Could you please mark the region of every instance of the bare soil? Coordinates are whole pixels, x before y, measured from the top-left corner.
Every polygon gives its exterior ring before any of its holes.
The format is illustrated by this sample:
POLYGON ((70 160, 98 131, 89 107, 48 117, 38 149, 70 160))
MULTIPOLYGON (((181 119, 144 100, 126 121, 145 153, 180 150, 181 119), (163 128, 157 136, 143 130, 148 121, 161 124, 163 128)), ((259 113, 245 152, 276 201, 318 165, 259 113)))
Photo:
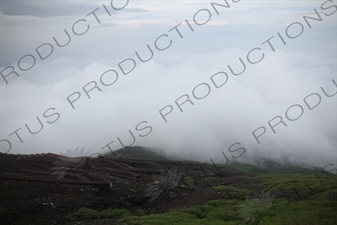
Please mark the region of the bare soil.
POLYGON ((74 212, 83 207, 101 210, 108 208, 117 208, 126 209, 133 213, 139 210, 145 210, 151 212, 164 212, 170 209, 184 208, 196 205, 201 205, 210 200, 226 197, 231 199, 226 190, 217 191, 211 187, 215 185, 234 184, 239 187, 257 191, 263 188, 258 181, 252 179, 253 175, 227 167, 221 168, 216 168, 212 165, 207 165, 199 163, 162 160, 155 160, 119 158, 102 158, 81 160, 81 158, 72 161, 68 158, 50 154, 25 156, 19 159, 5 160, 0 160, 0 186, 1 190, 0 203, 0 209, 7 209, 5 215, 1 215, 1 224, 104 224, 113 224, 119 218, 114 218, 94 220, 88 220, 74 216, 74 212), (144 195, 144 190, 147 183, 153 181, 152 174, 158 174, 162 171, 166 171, 173 167, 177 167, 179 173, 195 182, 193 186, 182 179, 179 186, 169 192, 170 199, 162 193, 156 200, 150 202, 144 195))

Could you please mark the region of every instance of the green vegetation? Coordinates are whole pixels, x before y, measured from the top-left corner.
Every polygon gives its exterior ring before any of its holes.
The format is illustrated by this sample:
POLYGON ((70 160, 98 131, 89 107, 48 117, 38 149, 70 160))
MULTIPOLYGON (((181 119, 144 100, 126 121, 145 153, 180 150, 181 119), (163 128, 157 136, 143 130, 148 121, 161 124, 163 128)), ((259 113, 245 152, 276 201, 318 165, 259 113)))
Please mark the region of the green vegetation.
MULTIPOLYGON (((261 175, 257 178, 272 191, 262 192, 248 198, 245 196, 250 195, 250 190, 229 185, 216 185, 211 188, 220 191, 225 191, 224 198, 207 202, 205 205, 199 205, 181 209, 176 209, 163 213, 152 213, 142 210, 138 210, 132 214, 126 210, 114 209, 108 209, 100 212, 92 209, 83 208, 74 213, 74 215, 92 219, 112 217, 118 218, 117 224, 121 225, 125 224, 132 225, 171 225, 173 224, 182 225, 267 225, 271 224, 276 225, 282 225, 286 224, 295 225, 334 225, 337 220, 337 201, 332 196, 337 196, 337 181, 336 177, 330 176, 320 176, 320 180, 315 176, 294 174, 292 175, 267 175, 261 175), (283 197, 275 198, 273 191, 281 191, 292 192, 295 187, 298 191, 307 190, 309 185, 311 195, 304 200, 293 200, 283 197)), ((216 183, 216 177, 210 177, 202 180, 203 182, 216 183)), ((192 183, 196 181, 187 179, 186 183, 192 183)))
POLYGON ((315 192, 324 192, 332 189, 333 188, 337 188, 337 178, 331 178, 332 175, 328 176, 324 175, 325 176, 321 175, 318 177, 314 175, 310 175, 292 174, 291 175, 287 174, 288 175, 264 175, 260 177, 260 180, 271 189, 276 190, 280 190, 287 191, 295 188, 298 190, 304 190, 306 189, 315 190, 315 192))
POLYGON ((203 206, 193 206, 186 209, 174 210, 161 214, 155 214, 140 216, 127 216, 120 219, 116 224, 141 225, 169 225, 173 224, 184 225, 202 225, 206 224, 213 225, 232 225, 237 224, 266 225, 271 224, 282 225, 286 224, 295 225, 318 225, 322 224, 327 225, 334 225, 337 220, 337 214, 335 213, 337 209, 337 202, 333 201, 289 201, 285 199, 276 199, 273 203, 269 202, 268 205, 264 204, 258 209, 253 211, 249 210, 247 212, 247 204, 249 207, 249 201, 227 200, 224 199, 220 200, 214 200, 209 202, 203 206), (245 222, 243 218, 251 218, 245 222))
POLYGON ((290 201, 289 203, 285 203, 283 200, 284 208, 279 209, 276 207, 268 211, 269 215, 264 217, 260 219, 259 225, 268 225, 266 224, 281 225, 287 224, 294 225, 296 224, 301 225, 318 225, 322 224, 327 225, 332 225, 336 223, 337 219, 337 213, 336 215, 337 207, 337 201, 290 201))
POLYGON ((228 190, 230 191, 229 196, 230 196, 235 199, 242 199, 242 200, 246 198, 246 197, 251 191, 247 189, 238 188, 238 187, 222 185, 217 185, 219 186, 213 186, 212 188, 219 191, 224 190, 228 190))
POLYGON ((74 215, 84 217, 88 219, 108 218, 121 217, 116 224, 141 225, 168 225, 172 224, 185 225, 201 224, 218 225, 251 224, 260 225, 274 224, 278 225, 291 224, 304 225, 317 224, 334 225, 337 220, 337 214, 335 213, 337 209, 337 202, 333 201, 291 201, 281 198, 267 204, 260 204, 258 209, 257 205, 254 205, 254 211, 249 209, 250 200, 243 201, 235 200, 227 200, 223 199, 210 201, 203 206, 193 206, 186 209, 172 210, 168 212, 160 214, 152 214, 148 215, 144 210, 138 210, 133 216, 126 210, 108 209, 101 212, 87 208, 83 208, 75 212, 74 215), (245 222, 243 218, 251 218, 245 222))
POLYGON ((335 187, 329 190, 324 191, 317 193, 310 198, 313 200, 326 200, 330 197, 328 196, 337 196, 337 187, 335 187))
POLYGON ((187 186, 195 186, 196 185, 196 181, 192 178, 190 177, 184 177, 183 180, 183 182, 187 184, 187 186))
POLYGON ((247 201, 239 206, 242 208, 238 210, 239 216, 245 223, 253 223, 260 220, 269 215, 268 209, 272 206, 275 196, 269 191, 265 192, 264 190, 257 195, 255 193, 255 196, 245 200, 247 201))
POLYGON ((161 214, 154 214, 142 216, 128 216, 121 219, 116 224, 141 225, 166 225, 170 224, 185 225, 203 224, 216 225, 237 224, 237 214, 233 208, 239 202, 235 201, 222 200, 218 201, 212 201, 204 206, 194 206, 186 209, 174 210, 161 214))
POLYGON ((73 215, 86 218, 89 219, 108 218, 112 218, 126 216, 131 215, 129 211, 122 209, 113 209, 109 208, 100 212, 100 211, 95 210, 87 208, 83 207, 85 208, 82 208, 73 213, 73 215))
POLYGON ((149 213, 146 212, 148 211, 142 210, 137 210, 135 213, 136 216, 143 216, 149 213))

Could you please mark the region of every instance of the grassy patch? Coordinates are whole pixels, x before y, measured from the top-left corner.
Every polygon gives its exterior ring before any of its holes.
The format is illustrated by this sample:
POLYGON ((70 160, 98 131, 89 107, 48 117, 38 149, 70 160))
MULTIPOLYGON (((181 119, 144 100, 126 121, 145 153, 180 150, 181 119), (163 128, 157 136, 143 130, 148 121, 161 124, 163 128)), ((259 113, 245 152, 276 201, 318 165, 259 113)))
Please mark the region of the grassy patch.
POLYGON ((154 214, 142 216, 138 217, 134 216, 125 217, 119 220, 117 224, 140 225, 138 224, 155 225, 178 224, 192 224, 191 222, 198 220, 196 216, 191 214, 182 212, 183 211, 172 210, 172 211, 162 214, 154 214))
POLYGON ((279 199, 275 199, 270 207, 260 208, 264 210, 249 211, 252 213, 249 221, 244 222, 242 218, 239 217, 242 212, 242 209, 248 206, 250 202, 237 200, 230 200, 222 199, 209 201, 204 206, 193 206, 185 209, 173 210, 162 214, 138 215, 137 216, 133 215, 125 216, 118 220, 117 224, 140 225, 170 225, 174 224, 181 225, 241 225, 246 224, 257 225, 267 225, 271 224, 280 225, 288 224, 293 225, 318 225, 322 224, 327 225, 334 225, 337 220, 337 202, 331 201, 315 201, 311 200, 301 201, 290 201, 284 198, 279 199))
POLYGON ((213 212, 209 213, 210 218, 206 218, 202 219, 198 218, 194 213, 191 214, 186 212, 178 211, 174 210, 163 214, 154 214, 141 217, 137 217, 133 216, 123 218, 118 221, 117 224, 140 225, 178 225, 232 225, 237 224, 237 222, 231 221, 225 221, 221 218, 228 218, 226 214, 220 210, 218 213, 213 212), (215 219, 219 217, 221 219, 215 219), (213 217, 216 216, 216 218, 213 217))
POLYGON ((196 181, 192 178, 190 177, 184 177, 183 180, 183 182, 187 184, 187 186, 195 186, 196 185, 196 181))
POLYGON ((83 217, 89 219, 96 219, 100 218, 100 212, 92 209, 87 208, 83 207, 85 208, 82 208, 72 214, 75 216, 83 217))
POLYGON ((143 210, 137 210, 135 213, 136 216, 143 216, 147 214, 147 211, 143 210))
POLYGON ((105 210, 101 211, 99 211, 87 208, 84 207, 73 213, 73 215, 86 218, 89 219, 108 218, 122 217, 125 216, 131 215, 129 211, 122 209, 115 209, 109 208, 105 210))
POLYGON ((237 224, 239 220, 236 210, 239 203, 243 201, 229 200, 223 200, 215 200, 209 201, 206 205, 200 206, 193 206, 186 209, 172 210, 166 213, 160 214, 154 214, 142 216, 128 216, 123 218, 119 220, 117 224, 140 225, 167 225, 171 224, 186 225, 232 225, 237 224))
POLYGON ((219 207, 223 207, 232 208, 237 206, 238 204, 242 202, 243 201, 235 200, 231 200, 220 199, 216 200, 212 200, 207 202, 206 205, 206 206, 219 207))
POLYGON ((211 206, 193 206, 191 207, 190 207, 182 211, 193 215, 194 215, 198 218, 201 219, 206 218, 208 212, 214 208, 211 206))
POLYGON ((229 196, 233 197, 232 198, 244 200, 246 197, 251 191, 247 189, 244 189, 236 187, 223 185, 219 185, 217 186, 213 186, 212 188, 219 191, 224 190, 228 190, 230 191, 229 196))
POLYGON ((335 187, 329 190, 319 192, 312 196, 311 197, 312 200, 327 200, 331 197, 329 196, 337 196, 337 187, 335 187))
POLYGON ((337 179, 326 176, 320 175, 319 178, 314 175, 288 174, 286 175, 264 175, 260 177, 260 180, 271 189, 276 190, 282 190, 287 191, 295 188, 298 190, 304 189, 308 189, 313 190, 317 192, 321 192, 329 190, 334 187, 337 187, 337 179))
POLYGON ((318 225, 322 224, 327 225, 334 225, 337 220, 337 213, 336 215, 337 207, 337 202, 329 201, 310 201, 291 201, 288 206, 281 210, 277 210, 277 208, 271 208, 269 211, 271 215, 267 217, 261 219, 259 225, 265 225, 269 224, 278 225, 282 225, 286 224, 293 225, 318 225))
MULTIPOLYGON (((250 190, 232 186, 222 185, 212 186, 216 190, 225 190, 235 200, 223 199, 213 200, 208 202, 204 205, 194 206, 188 208, 171 210, 165 213, 160 213, 150 214, 143 210, 138 210, 132 215, 126 210, 108 209, 101 212, 91 209, 83 208, 74 213, 75 215, 93 219, 98 218, 115 217, 119 218, 116 224, 122 225, 126 224, 131 225, 212 225, 241 225, 245 224, 252 225, 267 225, 271 224, 276 225, 322 225, 334 225, 337 220, 337 201, 329 200, 328 196, 337 193, 337 179, 327 179, 327 177, 322 177, 320 182, 317 181, 317 177, 308 175, 264 175, 258 178, 271 189, 282 190, 291 190, 292 188, 303 189, 308 189, 308 186, 312 187, 316 187, 314 194, 310 199, 298 201, 281 198, 277 198, 261 195, 248 199, 244 198, 249 194, 250 190)), ((216 182, 216 178, 207 178, 211 182, 216 182)))

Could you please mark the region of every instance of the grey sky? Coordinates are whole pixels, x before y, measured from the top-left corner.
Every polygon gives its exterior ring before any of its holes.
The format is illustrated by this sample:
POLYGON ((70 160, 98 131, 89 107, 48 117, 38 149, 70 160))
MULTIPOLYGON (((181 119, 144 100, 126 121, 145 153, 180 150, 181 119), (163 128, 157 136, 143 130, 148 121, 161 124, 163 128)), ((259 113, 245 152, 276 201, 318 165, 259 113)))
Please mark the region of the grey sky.
MULTIPOLYGON (((220 151, 226 152, 232 161, 239 152, 229 152, 228 148, 238 141, 246 150, 245 154, 237 160, 247 161, 261 156, 281 160, 287 159, 299 163, 305 163, 323 166, 328 163, 336 163, 336 118, 337 110, 336 95, 326 98, 321 87, 330 94, 337 92, 332 79, 336 80, 336 1, 241 1, 236 3, 228 1, 230 8, 216 6, 219 16, 210 2, 225 5, 225 1, 126 1, 120 0, 113 3, 116 8, 126 6, 120 10, 114 10, 108 1, 1 1, 1 71, 7 76, 13 66, 20 76, 12 74, 6 77, 8 83, 1 77, 1 133, 0 152, 6 152, 11 142, 11 153, 65 152, 69 149, 86 146, 90 153, 104 153, 108 149, 103 147, 113 141, 110 147, 115 150, 121 147, 118 138, 127 145, 133 142, 129 130, 136 136, 135 144, 164 149, 170 154, 177 154, 192 159, 210 162, 210 158, 218 162, 225 160, 220 151), (210 78, 221 70, 229 75, 227 83, 217 89, 210 78), (243 58, 247 68, 240 76, 234 76, 228 67, 238 70, 242 67, 238 58, 243 58), (251 133, 260 127, 266 128, 259 145, 251 133), (46 57, 51 44, 54 50, 44 61, 37 56, 36 47, 50 43, 39 50, 46 57), (118 71, 118 80, 110 86, 104 86, 100 79, 103 73, 110 71, 104 76, 103 83, 112 83, 115 77, 110 70, 118 71), (322 101, 310 111, 304 101, 305 97, 312 95, 306 101, 315 106, 316 97, 318 93, 322 101), (251 53, 251 60, 256 61, 264 54, 263 60, 257 64, 247 63, 247 53, 255 48, 259 48, 251 53), (154 56, 148 62, 140 62, 135 51, 144 58, 151 57, 147 45, 153 50, 154 56), (71 37, 70 43, 64 47, 58 47, 52 37, 64 44, 67 40, 65 28, 71 37), (315 8, 323 21, 309 20, 311 29, 302 16, 317 17, 315 8), (280 122, 273 131, 267 122, 276 123, 278 115, 282 117, 286 126, 280 122), (287 108, 297 104, 303 107, 303 115, 291 122, 286 116, 295 118, 301 114, 300 107, 292 107, 286 115, 287 108), (38 131, 40 126, 36 116, 43 122, 43 129, 36 134, 30 134, 25 124, 33 131, 38 131), (75 35, 72 30, 73 24, 79 20, 75 28, 79 34, 89 27, 87 34, 75 35), (166 116, 166 123, 160 115, 160 110, 167 107, 162 113, 167 113, 171 106, 173 111, 166 116), (19 64, 25 71, 18 69, 18 60, 28 54, 36 59, 34 66, 31 56, 23 58, 19 64), (118 65, 124 61, 121 66, 127 72, 135 67, 130 73, 124 75, 118 65), (86 16, 97 8, 98 21, 93 14, 86 16), (192 95, 203 96, 208 92, 208 96, 198 100, 192 95), (269 38, 275 51, 265 43, 269 38), (90 90, 89 99, 83 89, 90 90), (180 110, 175 101, 183 103, 180 110), (103 3, 107 8, 111 16, 104 10, 103 3), (157 50, 167 47, 171 40, 171 44, 166 50, 157 50), (191 103, 183 97, 189 95, 191 103), (281 40, 278 33, 284 38, 285 44, 281 40), (68 101, 73 101, 74 110, 68 101), (174 29, 178 25, 179 33, 174 29), (130 58, 136 61, 135 66, 130 58), (192 30, 185 20, 191 24, 192 30), (21 139, 16 136, 15 130, 21 139)), ((225 78, 217 75, 218 82, 225 78)))

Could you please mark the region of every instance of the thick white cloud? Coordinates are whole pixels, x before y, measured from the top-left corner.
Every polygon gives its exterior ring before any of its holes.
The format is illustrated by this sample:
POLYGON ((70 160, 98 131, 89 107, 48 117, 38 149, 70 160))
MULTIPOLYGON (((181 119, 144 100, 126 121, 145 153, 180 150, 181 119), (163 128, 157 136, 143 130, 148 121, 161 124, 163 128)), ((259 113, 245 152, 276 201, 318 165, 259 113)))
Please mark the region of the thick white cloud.
MULTIPOLYGON (((12 145, 11 153, 23 153, 62 152, 84 146, 92 153, 104 153, 108 148, 100 149, 112 141, 111 148, 115 150, 121 147, 118 138, 126 145, 132 144, 129 129, 136 137, 135 145, 143 145, 167 150, 168 154, 209 162, 211 158, 218 163, 226 161, 221 152, 225 152, 230 161, 242 151, 229 152, 228 148, 238 141, 246 150, 245 154, 237 160, 250 161, 258 157, 264 157, 323 166, 328 163, 336 163, 336 95, 327 98, 322 91, 321 86, 332 95, 337 89, 332 80, 337 82, 336 73, 335 39, 336 15, 326 16, 316 1, 291 3, 287 1, 250 3, 243 2, 231 3, 232 8, 219 15, 213 14, 209 23, 199 26, 192 23, 194 31, 190 31, 184 20, 193 20, 194 13, 203 8, 212 9, 208 3, 198 2, 173 2, 169 5, 151 1, 142 1, 135 3, 130 1, 130 8, 143 8, 143 13, 119 12, 117 19, 107 22, 108 17, 83 36, 75 37, 69 46, 55 49, 53 57, 45 61, 37 61, 33 69, 21 73, 19 78, 11 75, 9 84, 1 82, 1 139, 9 140, 12 145), (300 22, 305 25, 303 33, 300 37, 293 39, 286 38, 285 30, 292 22, 300 22), (110 69, 118 71, 118 80, 112 86, 103 86, 100 81, 101 74, 110 69), (208 96, 199 100, 193 97, 193 89, 200 83, 207 83, 211 88, 208 96), (117 65, 128 57, 136 61, 136 67, 130 74, 123 75, 117 65), (210 78, 220 71, 228 73, 228 83, 216 89, 210 78), (314 92, 321 96, 321 103, 315 108, 309 111, 303 99, 314 92), (154 40, 163 34, 170 35, 160 44, 165 45, 169 39, 173 42, 169 50, 159 51, 154 47, 154 40), (302 15, 312 15, 314 7, 322 15, 323 21, 312 21, 313 27, 308 29, 302 15), (135 54, 136 50, 143 57, 150 56, 145 44, 150 44, 155 56, 148 62, 140 63, 135 54), (263 52, 265 58, 257 64, 248 64, 246 56, 252 48, 262 48, 252 53, 252 59, 257 61, 263 52), (238 76, 232 76, 228 66, 237 71, 242 67, 238 58, 243 59, 247 66, 245 72, 238 76), (267 122, 280 115, 285 123, 275 126, 275 135, 267 122), (264 126, 267 132, 259 138, 259 145, 251 132, 264 126), (173 111, 166 116, 166 123, 158 112, 168 105, 173 107, 173 111), (301 112, 299 107, 292 107, 286 115, 287 109, 296 104, 303 106, 303 116, 292 122, 286 116, 296 118, 301 112), (37 115, 43 124, 43 128, 36 136, 28 133, 25 123, 33 132, 39 130, 37 115), (176 99, 180 104, 186 100, 182 95, 188 95, 194 104, 187 102, 181 106, 182 113, 177 106, 176 99), (182 39, 175 31, 168 31, 181 22, 182 39), (85 84, 87 90, 94 87, 94 80, 101 91, 96 88, 89 92, 90 100, 83 91, 85 84), (274 53, 267 44, 261 44, 273 36, 274 53), (76 91, 82 95, 74 104, 74 110, 67 100, 68 96, 73 102, 77 96, 76 91), (277 36, 278 31, 282 34, 288 44, 283 44, 277 36), (8 135, 20 128, 17 132, 23 143, 14 135, 8 135), (151 125, 151 134, 149 128, 141 129, 151 125)), ((200 85, 194 94, 200 97, 208 91, 205 85, 200 85)), ((15 50, 15 39, 12 43, 7 35, 1 40, 15 50)), ((8 142, 2 141, 1 152, 8 150, 8 142)), ((31 47, 31 51, 44 42, 41 38, 31 47)), ((114 78, 110 72, 103 82, 112 82, 114 78)), ((47 40, 51 39, 57 33, 47 32, 47 40)), ((15 53, 19 58, 30 51, 15 53)), ((220 84, 224 78, 219 75, 216 81, 220 84)), ((1 61, 2 69, 9 65, 1 61)), ((315 104, 314 94, 311 99, 311 104, 315 104)), ((122 66, 128 70, 127 62, 122 66)), ((163 110, 166 114, 170 107, 163 110)), ((276 118, 271 124, 278 123, 276 118)), ((59 32, 64 28, 59 26, 59 32)))

